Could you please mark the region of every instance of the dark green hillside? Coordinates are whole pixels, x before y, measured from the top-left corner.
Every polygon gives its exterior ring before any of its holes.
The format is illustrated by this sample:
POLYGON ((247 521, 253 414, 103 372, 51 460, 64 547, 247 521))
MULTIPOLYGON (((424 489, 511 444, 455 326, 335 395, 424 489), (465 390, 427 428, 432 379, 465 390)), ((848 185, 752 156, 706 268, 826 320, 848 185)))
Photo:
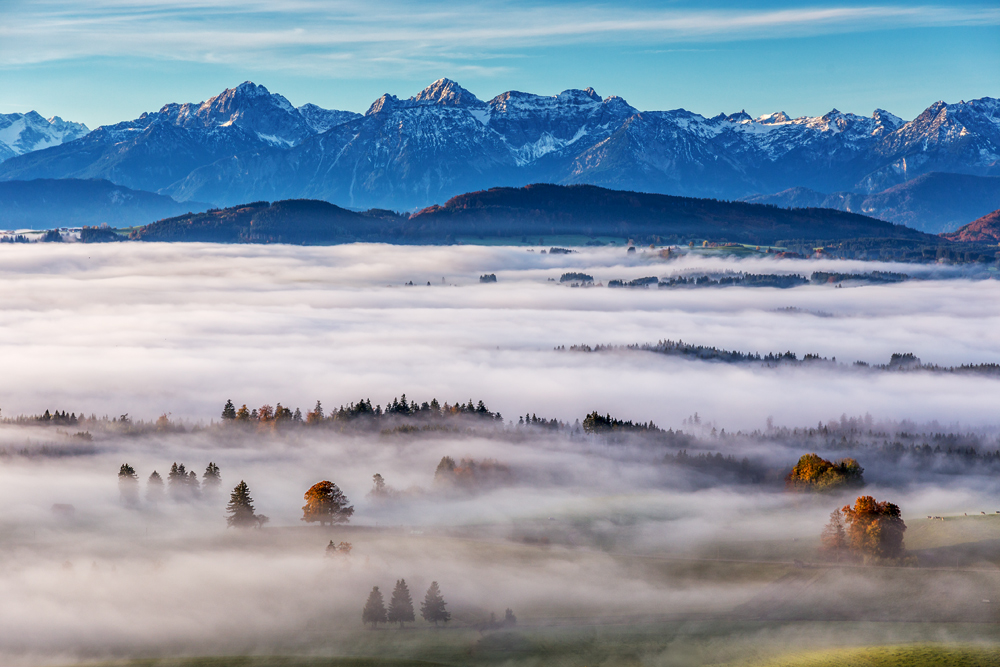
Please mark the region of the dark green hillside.
POLYGON ((326 202, 314 200, 287 200, 273 203, 257 202, 224 209, 213 209, 204 213, 192 214, 157 221, 132 232, 131 238, 140 241, 247 243, 332 244, 358 241, 376 241, 384 239, 388 222, 403 219, 388 211, 373 211, 363 214, 347 210, 326 202))
POLYGON ((477 235, 488 237, 518 237, 524 235, 584 234, 594 236, 622 236, 645 240, 656 237, 671 239, 701 238, 720 241, 768 244, 791 238, 833 241, 850 238, 881 238, 915 240, 939 243, 938 239, 913 229, 860 215, 827 209, 805 209, 787 210, 765 205, 609 190, 589 185, 562 186, 538 184, 519 188, 495 188, 454 197, 442 206, 430 206, 411 217, 411 230, 428 236, 477 235))
POLYGON ((855 214, 826 209, 783 210, 774 206, 608 190, 593 186, 532 185, 522 188, 499 188, 462 195, 409 216, 378 209, 358 213, 318 200, 288 200, 271 203, 259 202, 160 220, 134 231, 130 238, 146 241, 192 241, 234 243, 332 244, 359 241, 378 241, 392 243, 439 243, 461 238, 506 239, 567 235, 626 237, 641 242, 675 243, 701 239, 771 245, 784 238, 830 243, 854 238, 924 245, 947 244, 941 239, 909 228, 855 214))

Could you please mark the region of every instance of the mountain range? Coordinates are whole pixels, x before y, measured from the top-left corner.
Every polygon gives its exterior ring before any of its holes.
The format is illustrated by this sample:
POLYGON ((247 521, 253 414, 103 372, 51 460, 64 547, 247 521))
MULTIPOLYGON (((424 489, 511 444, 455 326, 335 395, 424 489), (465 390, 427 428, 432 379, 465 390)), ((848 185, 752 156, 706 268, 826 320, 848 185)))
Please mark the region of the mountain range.
POLYGON ((128 227, 145 224, 153 220, 194 211, 204 211, 210 205, 193 202, 179 203, 167 196, 144 191, 133 190, 101 179, 38 179, 30 181, 0 182, 0 229, 50 229, 56 227, 72 227, 108 225, 115 227, 128 227))
POLYGON ((414 211, 464 192, 532 183, 585 184, 662 194, 731 199, 803 188, 823 193, 874 194, 934 172, 1000 177, 1000 100, 986 97, 952 104, 937 101, 910 122, 880 109, 867 117, 833 110, 823 116, 794 118, 780 112, 754 118, 744 112, 706 117, 684 110, 640 111, 618 96, 601 97, 591 88, 546 97, 511 90, 484 102, 452 80, 441 79, 407 100, 385 93, 363 115, 306 105, 298 107, 250 81, 201 103, 168 105, 129 121, 103 127, 57 145, 16 155, 0 163, 0 181, 45 178, 101 178, 132 188, 224 206, 254 200, 313 198, 356 209, 375 207, 414 211))
POLYGON ((34 111, 26 113, 0 114, 0 162, 16 156, 51 147, 79 138, 87 134, 89 130, 84 124, 66 121, 57 116, 47 119, 34 111))
POLYGON ((877 193, 838 192, 827 194, 801 187, 792 188, 772 195, 757 195, 743 199, 748 202, 770 204, 788 208, 828 208, 857 213, 908 226, 930 233, 950 232, 1000 207, 1000 177, 987 177, 953 173, 930 172, 877 193))

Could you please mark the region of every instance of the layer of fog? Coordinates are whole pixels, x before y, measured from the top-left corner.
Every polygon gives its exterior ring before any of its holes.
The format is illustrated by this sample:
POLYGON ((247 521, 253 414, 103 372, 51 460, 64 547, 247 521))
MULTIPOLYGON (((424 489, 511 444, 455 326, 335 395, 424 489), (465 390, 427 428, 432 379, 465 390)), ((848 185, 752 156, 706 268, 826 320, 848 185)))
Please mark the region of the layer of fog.
MULTIPOLYGON (((0 623, 5 629, 0 651, 5 663, 43 664, 57 657, 263 651, 345 651, 360 627, 360 609, 372 584, 388 594, 397 578, 406 578, 417 603, 431 580, 439 581, 460 626, 511 606, 524 626, 638 618, 682 618, 695 614, 728 615, 770 592, 775 575, 767 571, 742 578, 670 570, 671 558, 811 559, 828 512, 851 497, 838 495, 814 499, 751 486, 705 485, 684 467, 660 463, 665 450, 541 432, 532 437, 343 435, 321 429, 224 437, 201 432, 94 438, 94 453, 65 457, 9 456, 0 461, 0 623), (122 506, 116 478, 117 466, 126 461, 136 467, 143 485, 153 468, 164 474, 175 460, 200 473, 210 459, 222 467, 222 492, 194 501, 122 506), (434 466, 444 456, 500 459, 515 472, 513 484, 470 495, 446 492, 434 484, 434 466), (355 505, 354 529, 309 527, 300 522, 303 491, 320 479, 336 480, 355 505), (240 480, 247 480, 258 510, 272 519, 263 530, 226 530, 223 515, 228 490, 240 480), (378 503, 366 495, 377 471, 402 495, 396 502, 378 503), (353 542, 351 556, 323 557, 329 539, 353 542), (54 502, 75 506, 72 516, 50 511, 54 502)), ((992 510, 998 486, 992 475, 973 471, 948 483, 905 488, 872 485, 865 491, 901 504, 907 522, 917 524, 926 515, 992 510)), ((954 609, 985 593, 981 587, 942 573, 925 576, 916 589, 899 582, 884 584, 893 595, 927 594, 937 608, 954 609)), ((846 570, 812 589, 831 592, 829 613, 842 614, 845 596, 873 594, 868 574, 846 570)), ((8 445, 56 440, 53 427, 0 427, 0 439, 8 445)), ((740 440, 718 446, 725 453, 766 455, 790 465, 800 453, 794 446, 755 450, 740 440)))
POLYGON ((994 280, 917 280, 900 284, 849 288, 638 290, 568 288, 552 281, 568 270, 586 270, 602 281, 696 270, 810 273, 815 270, 858 272, 873 270, 959 272, 955 269, 826 260, 733 260, 691 256, 665 263, 651 253, 626 256, 622 248, 582 250, 572 255, 543 255, 520 248, 460 246, 426 247, 363 245, 316 247, 177 244, 51 245, 0 248, 5 289, 0 296, 0 346, 6 366, 0 405, 5 415, 55 409, 152 417, 166 411, 177 417, 211 419, 226 398, 253 406, 267 402, 309 408, 317 398, 330 406, 367 396, 381 404, 398 394, 452 401, 481 398, 508 417, 530 411, 571 421, 594 409, 669 426, 697 411, 731 429, 760 426, 768 414, 785 424, 808 424, 844 413, 982 424, 992 420, 1000 383, 986 379, 917 375, 866 376, 800 370, 772 371, 693 363, 646 355, 577 355, 553 352, 558 345, 643 343, 668 338, 744 351, 816 353, 846 362, 884 363, 893 352, 914 352, 926 362, 945 364, 1000 362, 995 340, 1000 320, 1000 283, 994 280), (496 272, 498 284, 479 285, 478 276, 496 272))

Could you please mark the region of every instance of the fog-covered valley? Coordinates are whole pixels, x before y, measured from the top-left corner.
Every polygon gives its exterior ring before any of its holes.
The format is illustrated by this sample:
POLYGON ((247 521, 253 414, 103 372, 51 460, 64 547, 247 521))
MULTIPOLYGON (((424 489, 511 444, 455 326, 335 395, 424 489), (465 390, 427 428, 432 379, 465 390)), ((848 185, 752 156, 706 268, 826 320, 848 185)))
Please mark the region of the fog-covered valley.
POLYGON ((666 260, 657 252, 594 247, 557 255, 520 247, 113 245, 41 245, 1 248, 0 341, 6 363, 0 406, 0 657, 4 664, 41 665, 122 658, 274 654, 385 656, 451 664, 589 664, 714 664, 770 655, 787 647, 923 641, 992 641, 1000 583, 996 545, 1000 539, 998 377, 988 374, 854 368, 854 360, 883 365, 897 352, 943 366, 1000 363, 995 343, 1000 297, 997 280, 968 269, 823 260, 738 259, 693 253, 666 260), (907 555, 881 567, 823 553, 820 535, 832 512, 862 493, 850 485, 816 493, 792 491, 786 478, 803 455, 815 453, 829 462, 851 457, 864 469, 864 493, 901 507, 907 555), (807 285, 793 288, 616 289, 559 283, 565 272, 587 272, 596 282, 732 271, 757 274, 864 273, 875 270, 907 273, 912 279, 896 284, 807 285), (407 581, 417 608, 432 580, 438 582, 453 618, 438 631, 419 617, 406 629, 364 630, 361 613, 373 585, 388 596, 399 578, 407 581), (819 354, 842 364, 721 363, 625 349, 583 354, 561 346, 650 344, 666 338, 745 352, 819 354), (303 494, 322 479, 336 483, 355 508, 349 522, 330 527, 303 522, 303 494), (267 522, 246 530, 226 527, 226 504, 241 479, 267 522), (196 493, 167 476, 175 462, 197 473, 196 493), (255 416, 223 419, 227 398, 255 416), (149 492, 154 469, 168 483, 162 499, 149 492), (508 607, 518 616, 515 627, 489 624, 508 607), (135 470, 134 497, 119 477, 124 463, 135 470), (260 418, 279 403, 290 411, 285 419, 260 418), (211 461, 221 470, 217 489, 203 472, 211 461), (350 542, 350 553, 326 552, 330 542, 350 542), (368 398, 377 413, 350 410, 368 398), (376 473, 388 487, 373 493, 376 473))

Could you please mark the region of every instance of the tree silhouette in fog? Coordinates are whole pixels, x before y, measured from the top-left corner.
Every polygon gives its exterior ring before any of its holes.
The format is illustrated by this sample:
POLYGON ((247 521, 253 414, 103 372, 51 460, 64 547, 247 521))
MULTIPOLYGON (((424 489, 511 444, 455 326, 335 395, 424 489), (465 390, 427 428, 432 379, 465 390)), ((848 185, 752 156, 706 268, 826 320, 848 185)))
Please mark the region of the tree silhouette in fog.
POLYGON ((424 620, 433 623, 436 627, 439 622, 447 622, 451 616, 450 612, 446 611, 446 604, 440 591, 438 583, 435 580, 430 586, 421 605, 421 615, 424 620))
POLYGON ((411 596, 407 586, 405 580, 401 579, 396 582, 395 587, 393 591, 388 610, 388 622, 394 623, 398 623, 402 629, 404 622, 413 622, 415 619, 414 609, 411 596))
POLYGON ((165 496, 165 491, 163 479, 155 469, 149 477, 147 481, 146 497, 148 502, 155 504, 163 500, 165 496))
POLYGON ((137 473, 133 467, 127 463, 123 463, 120 467, 118 475, 118 482, 121 500, 126 505, 132 507, 136 506, 139 501, 139 485, 137 473))
POLYGON ((384 600, 378 586, 374 586, 367 600, 362 613, 362 618, 363 624, 371 624, 373 629, 376 628, 378 623, 387 623, 387 612, 384 604, 384 600))
POLYGON ((230 501, 227 506, 227 527, 246 528, 259 525, 258 518, 255 514, 255 510, 248 486, 245 481, 241 481, 234 489, 231 495, 230 501))
POLYGON ((308 522, 319 522, 323 524, 347 523, 354 512, 353 506, 349 505, 349 501, 337 485, 329 481, 321 481, 310 488, 304 495, 307 504, 302 507, 303 513, 302 520, 308 522))

